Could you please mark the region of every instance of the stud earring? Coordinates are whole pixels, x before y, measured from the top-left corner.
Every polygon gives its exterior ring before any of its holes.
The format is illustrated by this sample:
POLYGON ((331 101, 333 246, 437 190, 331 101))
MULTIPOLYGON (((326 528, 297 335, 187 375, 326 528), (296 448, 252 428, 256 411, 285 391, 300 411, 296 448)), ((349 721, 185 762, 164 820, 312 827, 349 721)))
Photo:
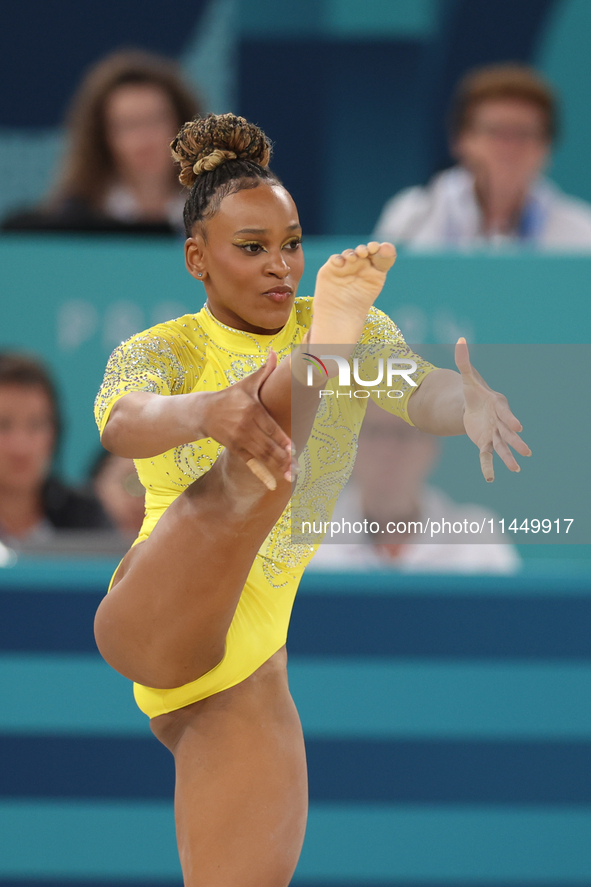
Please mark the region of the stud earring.
POLYGON ((198 272, 197 276, 200 278, 203 276, 203 272, 198 272))

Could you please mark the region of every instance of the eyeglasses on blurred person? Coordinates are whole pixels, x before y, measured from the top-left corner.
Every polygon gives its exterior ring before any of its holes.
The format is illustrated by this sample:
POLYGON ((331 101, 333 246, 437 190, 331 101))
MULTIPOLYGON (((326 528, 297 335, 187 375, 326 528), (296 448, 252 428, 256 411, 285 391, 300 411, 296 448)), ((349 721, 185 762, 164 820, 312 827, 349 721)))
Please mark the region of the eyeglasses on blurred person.
POLYGON ((566 195, 553 183, 543 176, 558 129, 557 101, 552 89, 531 67, 513 64, 502 64, 477 69, 469 73, 458 85, 450 113, 449 126, 451 152, 457 162, 455 166, 435 176, 426 187, 412 187, 401 192, 386 203, 376 227, 375 237, 416 248, 469 247, 487 245, 520 244, 544 249, 591 250, 591 205, 566 195))

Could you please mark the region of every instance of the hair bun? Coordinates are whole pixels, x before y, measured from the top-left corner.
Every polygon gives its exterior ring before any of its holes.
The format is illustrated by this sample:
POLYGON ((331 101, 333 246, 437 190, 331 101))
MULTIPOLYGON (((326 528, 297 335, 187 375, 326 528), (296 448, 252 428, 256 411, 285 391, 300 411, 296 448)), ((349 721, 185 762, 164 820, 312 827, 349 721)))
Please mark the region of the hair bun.
POLYGON ((260 128, 247 122, 244 118, 228 113, 220 115, 210 114, 203 118, 197 118, 184 124, 177 136, 170 145, 173 157, 180 166, 179 178, 182 184, 190 188, 194 183, 198 176, 232 160, 246 160, 264 167, 268 166, 271 154, 271 144, 260 128))

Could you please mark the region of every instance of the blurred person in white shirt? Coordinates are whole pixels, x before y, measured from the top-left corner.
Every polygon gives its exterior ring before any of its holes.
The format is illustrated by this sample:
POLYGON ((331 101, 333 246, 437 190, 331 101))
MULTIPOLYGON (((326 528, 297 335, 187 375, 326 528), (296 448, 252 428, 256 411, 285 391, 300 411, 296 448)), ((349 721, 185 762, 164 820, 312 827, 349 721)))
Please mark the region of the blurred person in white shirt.
POLYGON ((322 544, 308 569, 345 570, 392 569, 407 573, 418 572, 512 574, 520 568, 520 560, 515 547, 502 541, 495 513, 479 505, 455 503, 441 490, 425 484, 439 456, 439 439, 380 409, 370 399, 359 441, 357 458, 352 476, 339 499, 331 521, 339 523, 345 530, 322 544), (424 528, 436 522, 441 528, 444 520, 450 528, 455 524, 484 526, 482 537, 489 542, 473 541, 479 537, 470 532, 421 535, 416 522, 424 528), (348 528, 356 524, 359 530, 365 521, 380 528, 378 532, 360 533, 348 528), (398 527, 395 533, 386 532, 388 525, 398 527), (399 532, 410 525, 410 532, 399 532))
POLYGON ((451 247, 460 248, 488 245, 518 244, 557 250, 591 250, 591 205, 565 194, 542 174, 550 158, 551 149, 557 133, 557 107, 552 88, 532 69, 523 65, 505 64, 476 69, 459 83, 450 114, 451 152, 458 164, 435 176, 426 187, 412 187, 399 193, 385 205, 375 230, 375 238, 422 249, 451 247))

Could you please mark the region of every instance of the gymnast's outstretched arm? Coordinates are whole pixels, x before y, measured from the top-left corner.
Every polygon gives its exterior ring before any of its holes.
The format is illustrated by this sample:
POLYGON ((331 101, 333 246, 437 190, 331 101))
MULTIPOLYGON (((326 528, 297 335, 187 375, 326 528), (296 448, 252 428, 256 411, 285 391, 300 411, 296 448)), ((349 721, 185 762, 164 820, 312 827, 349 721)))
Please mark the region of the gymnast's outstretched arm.
POLYGON ((531 450, 518 434, 522 431, 522 425, 512 412, 504 395, 491 389, 471 364, 467 343, 462 337, 455 346, 455 359, 459 373, 445 369, 438 369, 428 374, 408 401, 408 416, 420 430, 439 435, 456 435, 466 433, 479 449, 482 473, 488 482, 494 481, 493 450, 497 453, 510 471, 519 472, 520 468, 510 448, 525 456, 531 456, 531 450))

